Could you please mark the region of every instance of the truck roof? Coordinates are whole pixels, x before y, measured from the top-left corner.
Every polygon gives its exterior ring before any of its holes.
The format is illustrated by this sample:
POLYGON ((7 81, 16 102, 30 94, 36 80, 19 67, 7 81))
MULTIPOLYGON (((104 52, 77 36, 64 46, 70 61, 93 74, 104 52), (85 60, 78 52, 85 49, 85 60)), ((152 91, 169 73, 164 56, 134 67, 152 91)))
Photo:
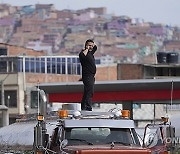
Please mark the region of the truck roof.
POLYGON ((134 124, 133 120, 125 119, 117 119, 119 120, 113 119, 74 119, 76 120, 72 119, 67 119, 65 120, 64 121, 64 127, 68 128, 73 127, 98 127, 102 128, 106 127, 111 128, 134 128, 134 124))
POLYGON ((134 128, 134 121, 129 119, 128 117, 122 117, 121 113, 120 111, 114 112, 98 112, 80 111, 70 111, 66 112, 65 110, 66 115, 65 113, 66 116, 59 119, 59 125, 63 124, 65 128, 76 127, 80 127, 80 128, 84 127, 105 128, 103 127, 114 128, 134 128))

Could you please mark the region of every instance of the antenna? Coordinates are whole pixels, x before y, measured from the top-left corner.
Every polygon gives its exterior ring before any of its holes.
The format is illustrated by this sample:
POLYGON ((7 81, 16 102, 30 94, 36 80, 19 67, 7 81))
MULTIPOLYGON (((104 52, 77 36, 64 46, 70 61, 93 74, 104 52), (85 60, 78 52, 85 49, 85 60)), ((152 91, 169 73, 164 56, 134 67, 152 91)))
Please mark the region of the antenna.
POLYGON ((39 86, 39 82, 38 80, 37 86, 38 98, 38 116, 40 113, 40 104, 39 100, 40 94, 39 96, 40 91, 39 86))
POLYGON ((173 94, 173 87, 174 89, 173 85, 174 87, 173 83, 174 84, 172 79, 171 86, 171 113, 172 111, 172 106, 173 94))

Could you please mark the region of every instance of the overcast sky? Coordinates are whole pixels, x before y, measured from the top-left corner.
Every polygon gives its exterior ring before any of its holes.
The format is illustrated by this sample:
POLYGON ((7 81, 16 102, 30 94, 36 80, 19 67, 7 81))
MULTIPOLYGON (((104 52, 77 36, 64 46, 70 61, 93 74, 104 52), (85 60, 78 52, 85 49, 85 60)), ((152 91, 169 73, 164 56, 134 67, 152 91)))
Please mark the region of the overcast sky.
POLYGON ((147 22, 162 23, 174 26, 180 26, 180 0, 1 0, 0 2, 3 3, 9 3, 9 4, 17 6, 21 5, 33 5, 38 3, 41 4, 54 4, 56 8, 56 9, 60 10, 65 9, 70 9, 74 10, 81 9, 89 7, 106 7, 108 13, 112 13, 116 15, 126 15, 132 18, 141 18, 145 20, 147 22))

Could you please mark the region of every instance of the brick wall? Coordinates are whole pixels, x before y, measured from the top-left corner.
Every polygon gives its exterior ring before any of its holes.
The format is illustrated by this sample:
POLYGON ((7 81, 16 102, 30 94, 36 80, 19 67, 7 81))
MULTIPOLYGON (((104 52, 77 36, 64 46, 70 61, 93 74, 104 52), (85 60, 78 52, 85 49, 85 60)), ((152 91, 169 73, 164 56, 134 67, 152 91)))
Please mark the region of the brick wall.
MULTIPOLYGON (((37 84, 38 82, 41 83, 45 83, 62 82, 77 82, 81 77, 81 75, 71 75, 57 74, 59 75, 51 74, 42 74, 26 73, 26 82, 28 83, 37 84)), ((107 66, 106 65, 102 66, 98 66, 97 68, 97 72, 95 77, 96 79, 96 81, 111 80, 117 80, 117 65, 111 65, 107 66)))
POLYGON ((99 81, 103 80, 101 81, 106 80, 117 80, 117 65, 115 64, 111 65, 108 65, 98 66, 97 69, 96 77, 95 75, 96 81, 100 80, 99 81))
POLYGON ((117 73, 118 79, 118 80, 122 80, 135 79, 142 79, 143 77, 143 65, 139 64, 118 64, 117 71, 118 69, 118 75, 117 73))

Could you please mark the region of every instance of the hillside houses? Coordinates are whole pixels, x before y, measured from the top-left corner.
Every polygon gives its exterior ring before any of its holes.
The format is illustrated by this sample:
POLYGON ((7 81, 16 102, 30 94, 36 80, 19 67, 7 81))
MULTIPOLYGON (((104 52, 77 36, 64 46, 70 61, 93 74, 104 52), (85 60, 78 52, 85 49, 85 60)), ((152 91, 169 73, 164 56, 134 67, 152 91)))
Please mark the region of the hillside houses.
POLYGON ((177 43, 180 39, 180 28, 164 25, 157 23, 147 23, 140 19, 132 19, 126 16, 118 16, 107 14, 107 10, 103 7, 95 8, 88 8, 80 10, 57 10, 53 4, 39 4, 19 7, 6 4, 0 4, 1 15, 0 16, 0 43, 8 43, 14 45, 18 45, 37 50, 46 50, 48 55, 77 55, 83 47, 85 40, 90 38, 94 39, 99 48, 98 52, 96 56, 100 57, 106 55, 114 56, 115 62, 134 63, 154 63, 154 52, 162 51, 171 51, 180 52, 179 44, 177 43))

